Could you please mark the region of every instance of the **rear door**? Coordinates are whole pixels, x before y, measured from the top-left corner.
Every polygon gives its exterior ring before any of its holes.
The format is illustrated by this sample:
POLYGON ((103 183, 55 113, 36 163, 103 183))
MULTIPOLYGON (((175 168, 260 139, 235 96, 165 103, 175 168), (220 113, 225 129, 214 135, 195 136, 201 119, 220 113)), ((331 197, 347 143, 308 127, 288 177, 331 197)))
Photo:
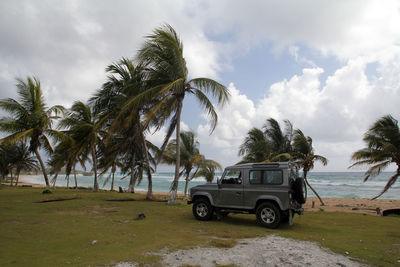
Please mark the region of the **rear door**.
POLYGON ((240 170, 234 169, 224 171, 225 172, 220 182, 218 202, 217 204, 218 206, 234 208, 239 208, 243 207, 243 174, 240 170))

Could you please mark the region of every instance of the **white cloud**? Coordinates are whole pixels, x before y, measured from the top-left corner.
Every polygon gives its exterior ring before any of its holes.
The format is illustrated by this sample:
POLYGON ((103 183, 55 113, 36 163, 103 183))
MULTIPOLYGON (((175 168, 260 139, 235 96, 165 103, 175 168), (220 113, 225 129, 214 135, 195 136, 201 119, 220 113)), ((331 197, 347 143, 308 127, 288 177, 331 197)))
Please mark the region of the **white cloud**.
POLYGON ((395 53, 378 68, 378 77, 370 82, 365 74, 366 62, 361 59, 351 60, 343 67, 339 69, 321 85, 320 74, 324 72, 321 68, 303 69, 302 75, 295 75, 290 79, 275 83, 269 89, 265 97, 256 104, 249 99, 231 84, 229 88, 232 93, 231 104, 224 108, 218 110, 219 118, 219 123, 212 137, 207 136, 209 125, 200 125, 198 129, 201 143, 207 143, 215 147, 207 152, 220 159, 222 164, 229 165, 236 163, 238 159, 236 154, 241 143, 251 127, 261 127, 267 118, 272 117, 281 121, 288 118, 293 124, 295 128, 300 128, 306 134, 313 138, 316 153, 323 155, 330 159, 330 163, 328 167, 317 166, 317 170, 345 171, 350 164, 350 157, 353 152, 363 147, 362 135, 375 120, 386 114, 398 115, 398 101, 400 97, 400 83, 393 82, 400 76, 400 68, 397 63, 399 54, 395 53), (236 151, 227 155, 225 151, 236 151))

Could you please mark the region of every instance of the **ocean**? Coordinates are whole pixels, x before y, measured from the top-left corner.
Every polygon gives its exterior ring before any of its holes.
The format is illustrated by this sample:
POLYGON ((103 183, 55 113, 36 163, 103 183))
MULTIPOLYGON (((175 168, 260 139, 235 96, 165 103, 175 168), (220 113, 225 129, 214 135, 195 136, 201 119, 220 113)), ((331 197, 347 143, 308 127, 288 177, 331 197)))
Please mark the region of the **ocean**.
MULTIPOLYGON (((311 172, 308 176, 309 182, 321 197, 348 198, 372 198, 381 192, 387 181, 393 174, 388 172, 375 177, 364 183, 363 182, 364 173, 360 172, 311 172)), ((174 173, 153 173, 153 192, 169 192, 171 183, 173 181, 174 173)), ((400 199, 400 183, 396 182, 381 198, 394 199, 400 199)), ((123 178, 122 174, 116 173, 114 189, 118 190, 119 185, 127 190, 129 182, 129 177, 123 178)), ((93 177, 89 176, 77 175, 78 186, 93 187, 93 177)), ((44 184, 44 180, 42 175, 28 176, 23 178, 23 181, 38 184, 44 184)), ((140 191, 147 191, 147 179, 145 176, 140 185, 135 186, 135 190, 140 191)), ((204 178, 196 178, 190 182, 188 188, 201 184, 207 183, 204 178)), ((103 185, 108 175, 99 178, 99 185, 101 189, 110 189, 110 183, 103 185)), ((66 186, 67 182, 63 174, 58 176, 56 186, 66 186)), ((183 192, 185 184, 183 178, 180 178, 178 192, 183 192)), ((72 174, 70 177, 70 186, 74 186, 74 179, 72 174)), ((314 193, 308 188, 308 196, 313 197, 314 193)), ((213 182, 222 175, 217 174, 213 182)))

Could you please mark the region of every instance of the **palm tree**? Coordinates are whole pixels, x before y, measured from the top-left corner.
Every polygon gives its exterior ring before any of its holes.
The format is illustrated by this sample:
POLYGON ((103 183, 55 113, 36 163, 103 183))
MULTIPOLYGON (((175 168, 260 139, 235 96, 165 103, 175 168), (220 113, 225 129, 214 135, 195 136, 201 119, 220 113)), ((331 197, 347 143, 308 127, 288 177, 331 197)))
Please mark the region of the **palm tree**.
MULTIPOLYGON (((185 175, 185 199, 186 197, 187 187, 189 180, 191 171, 192 171, 195 165, 199 165, 203 158, 199 151, 199 142, 195 138, 195 134, 191 131, 185 131, 180 133, 180 152, 179 154, 180 158, 180 162, 182 169, 179 174, 180 176, 185 175)), ((168 144, 165 152, 163 158, 164 163, 170 164, 172 165, 176 163, 176 156, 177 158, 176 149, 177 145, 176 140, 171 140, 168 144)))
POLYGON ((34 170, 38 170, 39 168, 37 161, 32 157, 32 153, 27 146, 22 142, 20 142, 15 145, 15 153, 13 156, 13 168, 15 168, 16 180, 15 186, 17 186, 19 181, 20 172, 23 170, 27 171, 34 170))
POLYGON ((400 131, 398 121, 390 115, 386 115, 376 121, 368 130, 364 135, 363 139, 367 146, 366 147, 355 152, 352 156, 352 160, 356 162, 349 168, 360 165, 373 165, 366 171, 365 175, 364 182, 370 178, 379 175, 381 171, 388 167, 391 163, 395 163, 397 165, 397 169, 394 175, 390 177, 387 183, 381 192, 372 199, 376 199, 386 192, 396 181, 400 174, 400 131))
POLYGON ((151 88, 129 101, 131 102, 141 102, 150 99, 155 99, 159 100, 147 114, 147 121, 157 120, 158 125, 162 125, 170 118, 170 122, 164 142, 161 148, 162 155, 174 130, 176 131, 176 150, 175 177, 171 187, 171 195, 168 203, 173 205, 176 201, 176 194, 178 186, 180 162, 180 124, 183 101, 187 94, 193 94, 206 111, 210 117, 212 122, 211 132, 215 129, 218 117, 213 105, 206 94, 210 94, 217 99, 219 104, 225 104, 229 99, 229 92, 227 88, 221 84, 209 78, 189 78, 188 71, 185 58, 183 56, 183 46, 178 35, 170 25, 167 24, 154 30, 153 34, 146 37, 147 39, 143 46, 139 51, 138 56, 139 61, 148 69, 151 88))
POLYGON ((97 171, 97 149, 100 139, 102 122, 89 106, 80 101, 76 101, 72 106, 65 118, 61 120, 59 127, 67 129, 66 132, 75 142, 75 150, 73 154, 76 157, 81 157, 81 161, 83 165, 91 157, 94 175, 94 182, 93 191, 97 192, 99 189, 97 171))
POLYGON ((147 200, 152 198, 152 170, 150 161, 150 157, 147 146, 147 141, 144 134, 149 124, 145 124, 141 121, 141 117, 146 111, 150 102, 155 101, 152 99, 135 103, 129 102, 135 97, 147 89, 147 84, 146 73, 142 65, 135 65, 133 61, 125 58, 123 59, 107 67, 106 71, 110 74, 106 83, 103 84, 102 89, 97 92, 95 96, 90 99, 90 102, 102 117, 106 117, 108 122, 108 134, 105 140, 106 145, 111 142, 113 148, 108 151, 116 151, 120 154, 129 154, 130 161, 129 166, 131 179, 128 191, 134 192, 134 186, 136 182, 135 171, 134 171, 136 162, 137 152, 139 150, 143 151, 146 164, 141 166, 149 166, 146 170, 148 181, 148 185, 147 200))
MULTIPOLYGON (((193 178, 197 177, 196 175, 199 169, 204 169, 208 167, 216 169, 217 168, 221 169, 221 166, 216 162, 212 160, 207 159, 200 153, 199 148, 199 142, 195 138, 195 133, 191 131, 185 131, 180 134, 181 139, 180 152, 180 162, 181 166, 180 175, 185 177, 185 183, 184 196, 186 199, 188 184, 193 178), (191 176, 191 172, 195 169, 194 173, 191 176)), ((176 154, 176 140, 174 139, 169 142, 165 151, 163 158, 164 163, 171 164, 171 165, 175 164, 176 154)))
POLYGON ((213 180, 215 175, 215 171, 218 170, 222 170, 222 166, 217 163, 218 162, 212 161, 205 161, 200 165, 200 169, 193 175, 194 178, 203 177, 205 178, 208 183, 211 183, 213 180))
POLYGON ((238 163, 243 163, 262 162, 269 158, 271 153, 270 145, 267 137, 262 130, 254 127, 248 132, 246 137, 243 143, 239 148, 239 156, 243 156, 242 161, 238 163))
POLYGON ((264 133, 267 137, 271 148, 271 153, 270 157, 272 161, 281 160, 288 160, 291 158, 290 153, 293 150, 291 145, 293 137, 293 128, 292 123, 288 120, 284 120, 285 126, 284 132, 281 128, 278 122, 275 119, 271 118, 266 121, 263 127, 264 133))
POLYGON ((17 84, 19 101, 9 98, 0 101, 0 108, 10 113, 11 117, 3 117, 0 121, 0 131, 10 133, 10 135, 0 140, 0 142, 13 143, 28 140, 30 141, 29 150, 34 153, 39 161, 45 180, 47 190, 50 190, 50 185, 45 166, 39 151, 40 148, 44 148, 46 152, 51 153, 52 148, 48 137, 59 138, 59 132, 52 129, 52 125, 55 119, 59 118, 58 114, 62 113, 65 109, 61 106, 54 106, 47 109, 42 92, 40 82, 37 78, 28 77, 26 82, 21 79, 17 79, 17 84))
POLYGON ((111 174, 104 180, 103 187, 108 183, 111 178, 111 191, 115 190, 114 189, 115 173, 117 170, 117 168, 121 168, 125 166, 123 166, 122 156, 119 149, 118 138, 114 138, 117 136, 113 134, 106 146, 105 142, 100 142, 99 153, 99 167, 102 171, 101 170, 100 176, 104 175, 107 172, 111 169, 111 174))
POLYGON ((305 181, 308 186, 314 193, 320 201, 322 206, 325 205, 323 201, 314 188, 310 184, 307 179, 307 175, 310 170, 313 169, 315 161, 320 161, 325 167, 329 161, 325 157, 318 155, 314 154, 314 149, 312 145, 312 138, 308 136, 306 137, 300 129, 294 130, 293 146, 293 150, 292 154, 299 167, 303 168, 303 177, 305 181))
MULTIPOLYGON (((78 186, 75 171, 75 167, 79 160, 78 150, 77 143, 72 136, 68 136, 72 133, 68 131, 63 132, 65 136, 61 142, 59 142, 49 160, 47 165, 51 166, 51 173, 56 174, 52 181, 54 188, 58 174, 64 166, 65 167, 65 171, 67 182, 67 187, 69 187, 69 178, 73 169, 74 171, 75 188, 79 187, 78 186)), ((81 165, 84 166, 84 162, 81 162, 81 165)))

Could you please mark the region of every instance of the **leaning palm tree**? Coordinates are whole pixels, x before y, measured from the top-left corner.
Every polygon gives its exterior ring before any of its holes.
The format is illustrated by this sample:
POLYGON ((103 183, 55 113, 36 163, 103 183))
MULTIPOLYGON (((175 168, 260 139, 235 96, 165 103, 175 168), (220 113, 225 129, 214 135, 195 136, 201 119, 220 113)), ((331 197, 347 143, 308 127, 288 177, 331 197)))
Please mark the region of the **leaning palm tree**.
POLYGON ((376 196, 373 199, 380 197, 383 194, 395 183, 400 174, 400 131, 398 121, 390 115, 386 115, 375 122, 365 134, 363 139, 367 146, 366 147, 355 152, 352 156, 352 160, 356 162, 349 168, 360 165, 373 165, 366 171, 365 175, 364 182, 370 178, 379 175, 381 171, 388 167, 392 163, 396 163, 397 169, 394 175, 390 177, 387 183, 381 192, 376 196))
POLYGON ((29 151, 29 147, 24 143, 20 142, 15 145, 15 153, 13 157, 14 158, 13 163, 13 167, 15 170, 16 179, 15 186, 17 186, 19 181, 20 172, 23 170, 27 171, 34 170, 38 170, 39 168, 37 161, 33 158, 32 153, 33 152, 29 151))
POLYGON ((37 78, 28 77, 26 81, 17 78, 17 84, 19 101, 9 98, 0 101, 0 108, 10 113, 11 116, 0 119, 0 131, 10 133, 10 135, 0 140, 0 142, 13 143, 20 141, 29 141, 29 150, 34 153, 39 161, 45 180, 47 190, 50 190, 50 185, 45 166, 39 151, 41 147, 48 153, 52 153, 52 147, 48 137, 56 138, 60 136, 58 131, 52 129, 53 121, 61 117, 57 116, 65 110, 62 106, 54 106, 47 109, 42 92, 40 82, 37 78))
POLYGON ((76 101, 72 106, 66 117, 62 119, 59 125, 60 128, 66 128, 66 134, 75 140, 74 157, 80 157, 82 163, 86 162, 90 157, 92 162, 94 175, 94 180, 93 191, 97 192, 99 190, 97 170, 97 149, 102 130, 102 122, 89 106, 80 101, 76 101))
POLYGON ((310 170, 313 169, 315 161, 320 161, 325 167, 329 161, 325 157, 318 155, 314 154, 314 149, 312 145, 312 138, 308 136, 306 137, 300 129, 294 130, 293 146, 293 150, 292 154, 299 167, 303 168, 303 177, 305 181, 308 186, 314 193, 318 198, 322 206, 326 205, 325 204, 319 195, 316 191, 310 184, 307 179, 307 175, 310 170))
POLYGON ((243 144, 240 145, 239 150, 239 156, 243 156, 243 159, 238 163, 245 163, 262 162, 270 157, 271 151, 270 144, 267 137, 262 130, 254 127, 247 134, 244 140, 243 144))
POLYGON ((178 186, 180 162, 180 125, 183 102, 186 95, 193 94, 209 115, 212 123, 211 132, 215 129, 217 122, 217 114, 213 105, 206 95, 210 94, 217 99, 219 104, 225 104, 229 99, 229 92, 227 88, 221 84, 209 78, 189 78, 188 71, 183 53, 183 46, 178 35, 170 25, 167 24, 154 30, 153 34, 146 36, 147 40, 139 51, 138 56, 139 61, 148 69, 150 84, 150 88, 130 101, 127 105, 133 102, 141 102, 150 99, 156 99, 158 100, 147 114, 147 121, 156 120, 159 126, 162 125, 169 119, 169 126, 161 150, 162 155, 174 130, 176 131, 176 151, 175 176, 171 188, 171 193, 168 204, 174 204, 176 201, 176 195, 178 186))

